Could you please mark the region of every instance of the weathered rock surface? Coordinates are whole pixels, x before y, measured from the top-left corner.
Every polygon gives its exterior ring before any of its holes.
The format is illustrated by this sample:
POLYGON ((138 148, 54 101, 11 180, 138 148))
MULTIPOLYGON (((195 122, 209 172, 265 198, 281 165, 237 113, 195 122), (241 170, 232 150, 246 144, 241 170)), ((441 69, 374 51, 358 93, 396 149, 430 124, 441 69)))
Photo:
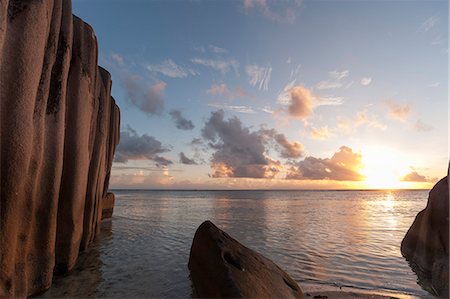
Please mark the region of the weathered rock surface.
POLYGON ((430 192, 427 205, 423 211, 419 212, 403 240, 401 244, 401 251, 403 255, 412 265, 413 269, 418 275, 426 277, 419 277, 419 281, 427 282, 431 286, 423 285, 426 289, 438 296, 449 297, 449 187, 448 176, 438 182, 430 192))
POLYGON ((80 249, 86 248, 95 236, 102 213, 101 200, 107 193, 110 171, 115 148, 119 140, 119 109, 110 95, 111 83, 110 75, 97 65, 97 43, 95 35, 91 27, 78 18, 72 16, 71 2, 63 0, 39 1, 2 0, 0 4, 0 142, 1 149, 0 208, 0 297, 24 297, 40 292, 50 287, 54 271, 70 271, 75 264, 80 249))
POLYGON ((111 218, 112 217, 115 200, 115 197, 113 193, 109 192, 108 192, 105 197, 102 198, 102 220, 111 218))
POLYGON ((209 221, 205 221, 200 225, 195 234, 190 253, 189 266, 191 277, 197 296, 201 298, 304 298, 302 290, 290 276, 270 260, 258 253, 244 246, 214 225, 209 221))

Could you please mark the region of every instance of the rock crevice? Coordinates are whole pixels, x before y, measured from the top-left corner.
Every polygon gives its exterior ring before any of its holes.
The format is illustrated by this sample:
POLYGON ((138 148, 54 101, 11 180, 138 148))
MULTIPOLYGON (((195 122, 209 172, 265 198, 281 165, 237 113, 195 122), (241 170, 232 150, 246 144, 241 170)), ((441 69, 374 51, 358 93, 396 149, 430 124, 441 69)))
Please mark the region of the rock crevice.
POLYGON ((96 37, 91 27, 80 19, 72 15, 71 2, 63 0, 36 1, 6 0, 0 2, 0 153, 1 165, 0 190, 0 297, 24 297, 41 292, 49 288, 55 271, 64 272, 69 271, 74 267, 79 251, 87 248, 98 232, 102 214, 102 200, 106 197, 114 152, 119 141, 120 111, 111 95, 111 78, 108 72, 97 65, 98 53, 96 37))

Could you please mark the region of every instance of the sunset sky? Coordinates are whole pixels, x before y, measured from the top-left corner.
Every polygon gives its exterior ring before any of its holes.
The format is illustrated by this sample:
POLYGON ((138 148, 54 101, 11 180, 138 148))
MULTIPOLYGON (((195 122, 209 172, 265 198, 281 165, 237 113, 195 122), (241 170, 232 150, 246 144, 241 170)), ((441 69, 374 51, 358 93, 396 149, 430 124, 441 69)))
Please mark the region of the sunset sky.
POLYGON ((309 188, 315 189, 374 188, 429 188, 448 171, 448 1, 271 1, 267 0, 221 1, 75 1, 73 5, 73 13, 94 27, 99 45, 99 63, 111 73, 113 81, 112 94, 121 109, 121 142, 117 150, 111 180, 111 188, 184 188, 210 189, 309 188))

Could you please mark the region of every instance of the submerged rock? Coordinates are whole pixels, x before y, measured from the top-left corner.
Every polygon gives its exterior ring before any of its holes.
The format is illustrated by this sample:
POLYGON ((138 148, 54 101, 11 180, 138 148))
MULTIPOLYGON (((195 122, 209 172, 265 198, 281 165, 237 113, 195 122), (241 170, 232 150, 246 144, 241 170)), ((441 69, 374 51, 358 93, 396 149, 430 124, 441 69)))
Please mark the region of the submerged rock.
POLYGON ((211 221, 205 221, 200 225, 195 234, 191 249, 188 267, 190 268, 191 277, 197 296, 201 298, 304 298, 302 290, 290 276, 273 262, 260 254, 244 246, 217 227, 211 221))
POLYGON ((111 82, 109 73, 97 66, 97 40, 91 27, 80 19, 72 16, 70 0, 29 1, 7 0, 0 2, 0 151, 1 164, 0 199, 0 297, 25 297, 41 292, 50 287, 54 271, 69 272, 74 266, 79 252, 91 243, 99 229, 99 223, 102 214, 101 201, 107 192, 112 159, 119 137, 119 109, 110 94, 111 82))
POLYGON ((430 191, 427 205, 425 209, 418 213, 412 225, 408 231, 401 244, 401 251, 404 257, 409 261, 412 268, 418 275, 423 288, 438 296, 444 297, 448 297, 449 293, 449 187, 448 176, 438 182, 430 191))

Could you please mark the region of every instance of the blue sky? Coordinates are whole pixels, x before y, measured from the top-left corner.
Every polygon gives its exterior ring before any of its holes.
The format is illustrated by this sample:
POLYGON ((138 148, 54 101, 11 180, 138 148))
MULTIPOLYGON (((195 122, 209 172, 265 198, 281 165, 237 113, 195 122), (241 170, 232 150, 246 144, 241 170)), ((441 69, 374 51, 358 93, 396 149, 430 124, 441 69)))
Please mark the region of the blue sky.
POLYGON ((122 139, 114 164, 110 187, 121 188, 394 188, 428 187, 448 170, 448 1, 267 1, 263 0, 223 1, 76 1, 72 3, 74 13, 94 28, 99 43, 99 63, 111 72, 113 80, 112 93, 121 109, 122 139))

